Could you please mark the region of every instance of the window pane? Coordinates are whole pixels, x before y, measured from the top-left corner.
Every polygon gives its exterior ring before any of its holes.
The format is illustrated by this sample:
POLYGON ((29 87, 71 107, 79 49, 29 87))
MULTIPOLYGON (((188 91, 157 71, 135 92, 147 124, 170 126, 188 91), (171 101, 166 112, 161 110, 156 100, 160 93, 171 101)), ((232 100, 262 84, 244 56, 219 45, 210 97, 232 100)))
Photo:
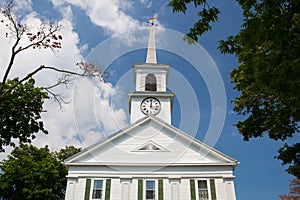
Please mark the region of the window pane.
POLYGON ((146 200, 154 200, 155 198, 155 181, 151 180, 147 180, 149 181, 146 181, 146 200))
POLYGON ((93 193, 92 198, 95 199, 101 199, 102 197, 102 190, 93 190, 93 193))
POLYGON ((102 189, 103 181, 101 180, 94 180, 94 187, 92 188, 97 189, 102 189))
POLYGON ((206 190, 199 190, 199 200, 208 200, 209 199, 208 196, 208 191, 206 190))
POLYGON ((147 190, 146 193, 146 200, 151 200, 155 198, 155 192, 152 190, 147 190))
POLYGON ((199 200, 208 200, 209 198, 208 192, 207 181, 205 180, 198 180, 198 194, 199 200))
POLYGON ((146 181, 146 190, 154 190, 155 188, 155 181, 146 181))
POLYGON ((92 195, 92 199, 102 199, 102 194, 103 180, 94 180, 93 190, 92 195))
POLYGON ((198 183, 198 189, 207 189, 207 181, 205 180, 199 180, 198 183))

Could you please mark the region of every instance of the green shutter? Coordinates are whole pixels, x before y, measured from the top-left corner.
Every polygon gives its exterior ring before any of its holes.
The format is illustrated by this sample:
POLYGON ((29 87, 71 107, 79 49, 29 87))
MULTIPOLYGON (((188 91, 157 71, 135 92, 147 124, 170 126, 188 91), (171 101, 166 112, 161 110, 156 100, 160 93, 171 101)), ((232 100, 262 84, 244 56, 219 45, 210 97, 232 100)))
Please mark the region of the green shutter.
POLYGON ((163 200, 163 180, 158 180, 158 200, 163 200))
POLYGON ((195 182, 192 178, 190 181, 190 186, 191 200, 196 200, 196 195, 195 186, 195 182))
POLYGON ((110 200, 110 196, 111 184, 111 179, 107 179, 106 181, 105 196, 105 200, 110 200))
POLYGON ((138 180, 138 200, 143 200, 143 180, 138 180))
POLYGON ((90 196, 91 181, 91 179, 86 179, 86 183, 85 192, 84 200, 89 200, 90 196))
POLYGON ((212 200, 217 200, 216 196, 215 181, 214 179, 210 179, 210 183, 211 193, 212 200))

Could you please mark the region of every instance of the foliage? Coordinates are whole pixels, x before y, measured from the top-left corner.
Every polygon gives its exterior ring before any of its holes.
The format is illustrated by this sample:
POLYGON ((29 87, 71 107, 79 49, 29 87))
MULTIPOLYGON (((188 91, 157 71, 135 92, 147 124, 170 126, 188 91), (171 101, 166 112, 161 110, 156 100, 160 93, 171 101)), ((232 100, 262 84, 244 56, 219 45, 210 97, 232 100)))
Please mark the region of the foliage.
POLYGON ((0 193, 2 197, 9 199, 62 199, 63 195, 63 190, 66 184, 65 176, 66 170, 62 163, 53 156, 47 146, 43 148, 39 149, 31 145, 22 145, 14 149, 9 157, 1 163, 1 168, 3 173, 0 177, 0 193))
POLYGON ((297 143, 289 147, 286 143, 282 148, 279 149, 279 155, 275 158, 282 160, 283 165, 288 164, 290 164, 287 170, 288 172, 288 173, 292 174, 297 177, 300 177, 300 143, 297 143))
POLYGON ((300 72, 300 61, 299 57, 300 53, 300 4, 295 1, 264 1, 257 3, 254 1, 252 5, 247 1, 239 1, 244 9, 245 21, 242 29, 239 34, 233 37, 229 37, 227 41, 221 41, 220 50, 225 53, 234 53, 238 58, 241 64, 231 72, 231 77, 236 89, 242 93, 235 101, 235 109, 239 114, 246 115, 250 113, 247 119, 237 124, 237 126, 244 137, 246 141, 251 137, 257 137, 262 135, 263 133, 268 132, 270 138, 283 140, 299 131, 298 123, 300 119, 300 87, 300 82, 299 78, 300 72))
POLYGON ((296 178, 292 180, 290 184, 290 191, 288 195, 279 195, 280 199, 283 200, 300 200, 300 179, 296 178))
POLYGON ((195 7, 201 7, 200 11, 196 14, 199 18, 197 22, 196 21, 191 29, 190 27, 189 33, 187 33, 185 38, 184 39, 190 43, 193 43, 198 41, 198 36, 199 36, 208 31, 212 28, 210 23, 212 22, 216 22, 218 19, 219 10, 215 7, 210 7, 207 1, 205 0, 170 0, 169 5, 173 10, 173 12, 179 12, 186 13, 188 6, 188 4, 193 3, 195 7))
POLYGON ((61 149, 60 151, 56 152, 55 151, 55 156, 56 156, 58 160, 63 161, 72 156, 81 151, 81 148, 77 148, 73 146, 66 146, 65 149, 61 149))
MULTIPOLYGON (((300 109, 300 33, 300 5, 299 1, 290 0, 260 1, 250 1, 240 0, 239 2, 243 9, 245 18, 242 29, 236 36, 227 37, 227 41, 220 41, 220 50, 224 53, 229 53, 234 54, 238 57, 240 65, 231 72, 231 81, 235 84, 234 88, 240 91, 240 95, 234 101, 235 105, 234 110, 240 115, 244 115, 246 119, 237 123, 236 125, 239 131, 243 136, 246 141, 253 137, 260 137, 267 133, 270 138, 276 140, 284 140, 299 133, 300 109)), ((285 147, 279 150, 279 154, 276 158, 281 159, 284 164, 293 164, 289 167, 288 172, 300 178, 299 170, 295 170, 300 168, 299 155, 299 143, 296 143, 294 148, 285 147)))
POLYGON ((18 81, 17 77, 16 79, 10 80, 7 81, 3 88, 5 95, 1 97, 0 104, 0 152, 4 151, 3 146, 9 145, 14 146, 15 144, 13 139, 17 139, 21 142, 31 142, 31 139, 35 139, 35 134, 39 131, 48 132, 44 129, 43 122, 39 120, 41 119, 41 114, 43 107, 44 100, 48 98, 48 94, 40 88, 34 87, 34 80, 30 79, 26 82, 18 85, 8 92, 5 92, 14 86, 18 81))
MULTIPOLYGON (((300 109, 300 17, 300 2, 296 0, 250 0, 237 0, 243 9, 244 21, 240 31, 236 36, 229 36, 226 41, 223 40, 219 41, 219 48, 222 53, 227 53, 236 55, 240 64, 237 68, 233 69, 231 73, 231 79, 235 89, 239 91, 240 95, 234 100, 234 111, 246 118, 237 122, 236 126, 246 141, 254 137, 260 137, 266 134, 272 139, 277 140, 285 140, 299 133, 300 109)), ((292 164, 288 172, 300 178, 299 173, 299 143, 297 143, 291 148, 285 147, 279 150, 279 154, 276 158, 281 159, 284 164, 292 164), (285 158, 286 155, 291 158, 285 158), (298 169, 298 173, 294 169, 298 169)), ((184 1, 180 0, 176 1, 171 0, 169 5, 172 6, 174 11, 181 11, 185 12, 187 3, 193 2, 188 0, 184 1)), ((188 34, 194 39, 203 33, 203 28, 195 27, 198 31, 193 30, 188 34)), ((198 1, 194 1, 195 6, 206 3, 206 1, 198 1)))
MULTIPOLYGON (((0 175, 0 195, 5 199, 63 199, 65 194, 66 180, 67 170, 59 158, 54 155, 57 153, 51 153, 48 147, 38 148, 31 145, 21 144, 20 147, 15 148, 8 157, 8 159, 1 162, 0 167, 3 171, 0 175)), ((73 153, 77 149, 74 147, 65 147, 67 148, 60 151, 66 152, 71 148, 73 153)), ((67 155, 71 155, 71 153, 67 155)))

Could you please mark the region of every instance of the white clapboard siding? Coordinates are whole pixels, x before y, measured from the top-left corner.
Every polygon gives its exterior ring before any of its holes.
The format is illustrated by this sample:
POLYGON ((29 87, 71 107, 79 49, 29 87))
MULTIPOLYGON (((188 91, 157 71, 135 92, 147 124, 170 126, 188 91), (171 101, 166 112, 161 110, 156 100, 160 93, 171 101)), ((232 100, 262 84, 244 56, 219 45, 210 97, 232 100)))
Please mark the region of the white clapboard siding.
POLYGON ((190 179, 181 179, 179 186, 179 190, 180 200, 189 199, 190 199, 190 179))
POLYGON ((220 200, 227 200, 227 196, 225 183, 224 183, 223 179, 215 179, 216 195, 217 199, 220 200))
POLYGON ((139 127, 135 130, 123 135, 123 137, 119 138, 97 150, 91 153, 85 157, 80 159, 79 162, 95 162, 112 163, 117 161, 121 163, 123 162, 136 163, 206 163, 219 163, 219 158, 213 156, 207 151, 196 146, 190 141, 186 141, 162 127, 146 124, 139 127), (146 142, 153 142, 161 147, 162 151, 147 151, 143 152, 137 150, 148 143, 146 142))
POLYGON ((137 200, 138 185, 138 179, 133 179, 130 187, 130 200, 137 200))
POLYGON ((79 200, 82 199, 80 200, 84 199, 85 190, 86 180, 85 178, 79 178, 77 181, 75 192, 75 200, 79 200))
POLYGON ((225 180, 224 182, 226 189, 226 197, 229 199, 236 199, 234 184, 234 183, 233 179, 223 179, 225 180))
POLYGON ((122 185, 120 179, 114 178, 112 179, 111 180, 111 184, 110 199, 113 200, 121 200, 122 198, 121 199, 122 191, 122 185))

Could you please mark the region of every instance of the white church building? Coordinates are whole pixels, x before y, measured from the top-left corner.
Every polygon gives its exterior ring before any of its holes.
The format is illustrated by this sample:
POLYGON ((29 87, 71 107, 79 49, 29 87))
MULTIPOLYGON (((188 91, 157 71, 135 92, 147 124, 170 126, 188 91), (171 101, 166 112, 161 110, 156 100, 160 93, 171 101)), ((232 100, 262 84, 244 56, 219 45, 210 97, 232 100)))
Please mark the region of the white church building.
POLYGON ((220 152, 173 126, 171 122, 171 115, 174 93, 166 91, 170 66, 166 64, 157 64, 156 57, 154 27, 151 26, 146 63, 133 63, 134 80, 136 87, 134 92, 128 94, 130 118, 130 125, 118 131, 107 138, 83 150, 65 161, 68 170, 67 181, 66 200, 92 200, 96 199, 107 200, 236 200, 233 171, 238 164, 238 161, 220 152))

